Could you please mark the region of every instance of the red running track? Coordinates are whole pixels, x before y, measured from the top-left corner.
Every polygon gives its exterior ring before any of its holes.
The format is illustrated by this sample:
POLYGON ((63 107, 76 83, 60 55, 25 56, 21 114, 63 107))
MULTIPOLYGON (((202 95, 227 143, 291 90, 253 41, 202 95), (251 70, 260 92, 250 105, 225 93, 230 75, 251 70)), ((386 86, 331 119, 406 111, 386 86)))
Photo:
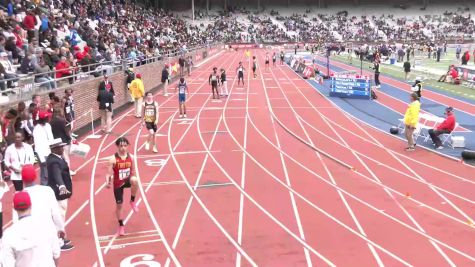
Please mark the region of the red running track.
POLYGON ((259 61, 258 76, 255 80, 249 72, 245 73, 246 86, 237 86, 234 70, 240 60, 250 71, 250 64, 242 52, 222 52, 198 68, 189 79, 191 97, 187 100, 188 120, 179 119, 177 115, 177 96, 155 96, 160 105, 159 153, 155 154, 142 150, 146 132, 138 126, 139 121, 128 111, 117 118, 112 134, 99 140, 85 139, 87 143, 96 146, 89 161, 73 163, 83 166, 74 178, 75 194, 70 204, 67 230, 77 249, 62 254, 62 266, 138 266, 139 260, 146 266, 474 266, 475 259, 473 216, 475 206, 473 168, 424 150, 406 153, 402 141, 368 126, 339 109, 286 66, 264 68, 264 50, 253 50, 259 61), (120 135, 126 135, 132 143, 130 150, 136 155, 137 171, 142 185, 139 214, 132 214, 127 206, 126 237, 115 238, 116 224, 112 191, 104 188, 107 157, 114 153, 113 141, 120 135), (211 99, 207 78, 213 66, 227 69, 231 95, 216 102, 211 99))

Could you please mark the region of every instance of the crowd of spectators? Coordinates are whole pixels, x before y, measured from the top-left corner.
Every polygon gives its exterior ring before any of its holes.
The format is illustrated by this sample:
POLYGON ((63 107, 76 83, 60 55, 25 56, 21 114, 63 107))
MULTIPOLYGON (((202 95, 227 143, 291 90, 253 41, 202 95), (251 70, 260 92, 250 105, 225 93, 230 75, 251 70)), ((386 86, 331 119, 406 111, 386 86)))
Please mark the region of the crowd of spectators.
MULTIPOLYGON (((474 19, 463 10, 428 16, 400 17, 382 14, 378 16, 355 16, 344 10, 333 14, 315 14, 310 10, 285 16, 274 10, 267 12, 252 12, 242 7, 229 7, 227 11, 218 13, 208 25, 191 23, 190 18, 180 17, 162 9, 141 6, 129 0, 83 0, 79 1, 63 0, 0 0, 0 85, 3 95, 7 94, 6 89, 18 87, 24 75, 29 75, 37 85, 46 89, 56 88, 58 79, 73 83, 80 78, 73 74, 84 72, 99 77, 106 66, 125 60, 144 64, 148 59, 166 54, 172 51, 183 51, 190 47, 206 44, 211 41, 232 42, 325 42, 342 41, 369 42, 405 40, 428 42, 433 39, 442 40, 446 38, 473 38, 475 27, 474 19)), ((203 11, 197 10, 196 17, 198 21, 206 19, 203 11)), ((8 93, 16 93, 13 89, 8 93)))
MULTIPOLYGON (((236 31, 241 31, 245 28, 245 33, 251 35, 251 42, 270 42, 295 41, 314 42, 321 39, 327 42, 337 41, 370 42, 378 42, 383 41, 388 42, 408 40, 420 42, 428 42, 436 40, 451 40, 460 41, 474 38, 475 23, 467 9, 460 9, 455 12, 445 12, 441 14, 423 15, 412 15, 396 16, 392 14, 384 14, 369 16, 364 15, 358 16, 352 15, 347 11, 342 11, 332 14, 324 14, 314 13, 310 10, 306 10, 305 13, 295 13, 289 16, 284 16, 272 9, 268 12, 258 12, 252 13, 245 9, 233 8, 228 12, 215 19, 217 25, 209 24, 207 29, 220 28, 221 20, 224 16, 227 20, 238 21, 236 31)), ((235 42, 249 42, 248 38, 244 40, 239 35, 227 35, 226 41, 233 36, 235 42)), ((198 20, 204 19, 203 13, 199 12, 198 20)), ((231 27, 228 32, 232 31, 231 27)))
MULTIPOLYGON (((83 0, 79 1, 61 0, 1 0, 0 5, 0 87, 4 96, 7 88, 17 87, 21 77, 29 74, 39 86, 49 90, 57 86, 54 80, 61 79, 73 84, 78 78, 73 75, 79 72, 88 72, 96 77, 101 75, 103 65, 111 66, 125 59, 137 65, 147 63, 148 59, 162 56, 171 52, 184 51, 189 47, 203 45, 212 34, 212 30, 205 32, 168 12, 154 8, 147 8, 127 0, 83 0)), ((11 89, 9 93, 16 92, 11 89)))

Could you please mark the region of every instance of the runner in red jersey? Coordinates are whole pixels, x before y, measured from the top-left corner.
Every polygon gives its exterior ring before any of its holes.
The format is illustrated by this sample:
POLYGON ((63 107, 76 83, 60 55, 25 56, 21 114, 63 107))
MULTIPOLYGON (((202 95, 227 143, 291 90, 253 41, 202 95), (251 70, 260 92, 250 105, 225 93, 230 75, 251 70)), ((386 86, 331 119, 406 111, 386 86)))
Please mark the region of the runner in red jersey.
POLYGON ((134 174, 133 159, 131 155, 127 152, 127 148, 130 142, 124 137, 120 137, 115 141, 119 151, 113 155, 109 160, 107 183, 107 188, 110 188, 113 182, 114 193, 116 204, 116 216, 119 223, 119 228, 117 234, 121 236, 125 235, 125 227, 123 221, 122 208, 124 188, 131 188, 131 193, 130 204, 133 211, 138 213, 138 208, 135 202, 135 198, 138 187, 138 179, 134 174))

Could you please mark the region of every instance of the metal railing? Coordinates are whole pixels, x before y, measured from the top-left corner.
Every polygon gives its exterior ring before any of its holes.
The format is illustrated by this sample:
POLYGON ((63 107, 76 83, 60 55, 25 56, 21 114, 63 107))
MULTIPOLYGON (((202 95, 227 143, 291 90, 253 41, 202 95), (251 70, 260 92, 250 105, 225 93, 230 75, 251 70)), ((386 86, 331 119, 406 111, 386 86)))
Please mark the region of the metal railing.
POLYGON ((37 73, 22 74, 14 73, 18 77, 8 79, 0 78, 0 84, 2 99, 0 97, 0 105, 8 104, 9 102, 30 100, 31 95, 43 91, 48 91, 48 89, 55 89, 69 86, 91 78, 91 74, 95 78, 107 73, 109 76, 119 72, 124 72, 127 68, 140 66, 161 61, 165 62, 171 58, 181 55, 185 55, 201 49, 214 47, 218 44, 208 44, 191 48, 186 50, 180 49, 170 50, 166 51, 162 54, 141 58, 130 58, 120 59, 113 61, 103 61, 96 63, 84 65, 79 65, 59 70, 54 70, 42 73, 37 73), (70 75, 56 79, 56 73, 68 70, 70 75), (50 77, 49 81, 41 81, 35 82, 42 77, 50 77), (7 88, 8 83, 19 83, 13 88, 7 88), (8 96, 8 100, 4 99, 8 96), (73 82, 71 85, 70 80, 73 82), (68 82, 65 84, 62 82, 68 82))

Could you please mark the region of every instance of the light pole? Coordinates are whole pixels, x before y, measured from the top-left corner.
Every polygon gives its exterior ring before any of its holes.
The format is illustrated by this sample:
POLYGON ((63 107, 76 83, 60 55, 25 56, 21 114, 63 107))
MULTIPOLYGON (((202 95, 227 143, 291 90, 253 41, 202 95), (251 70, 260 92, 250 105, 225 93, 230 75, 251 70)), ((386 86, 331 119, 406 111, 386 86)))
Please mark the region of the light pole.
POLYGON ((360 50, 360 56, 359 54, 360 58, 360 74, 362 77, 363 63, 363 54, 360 50))
POLYGON ((191 4, 192 14, 192 21, 194 22, 195 21, 194 6, 194 0, 192 0, 191 4))

